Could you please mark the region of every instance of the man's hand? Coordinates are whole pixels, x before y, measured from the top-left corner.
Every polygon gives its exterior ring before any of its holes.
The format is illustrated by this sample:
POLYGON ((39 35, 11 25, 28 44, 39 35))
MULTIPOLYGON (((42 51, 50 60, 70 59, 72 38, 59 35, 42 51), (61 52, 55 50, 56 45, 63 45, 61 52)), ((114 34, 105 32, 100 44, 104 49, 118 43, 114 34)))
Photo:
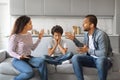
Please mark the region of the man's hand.
POLYGON ((66 39, 67 38, 71 40, 74 40, 75 36, 76 35, 69 32, 65 32, 66 39))
POLYGON ((89 51, 87 50, 89 49, 85 44, 84 47, 79 47, 78 46, 77 51, 81 53, 85 53, 89 51))

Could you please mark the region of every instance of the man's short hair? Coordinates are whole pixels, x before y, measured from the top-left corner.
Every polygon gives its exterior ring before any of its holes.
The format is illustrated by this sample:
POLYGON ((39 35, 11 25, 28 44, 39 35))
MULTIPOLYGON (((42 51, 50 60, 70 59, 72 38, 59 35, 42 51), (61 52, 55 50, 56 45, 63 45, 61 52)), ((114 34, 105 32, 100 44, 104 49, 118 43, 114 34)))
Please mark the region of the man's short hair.
POLYGON ((94 24, 94 27, 98 26, 97 25, 97 17, 95 15, 91 14, 90 15, 86 15, 85 18, 88 18, 90 22, 94 24))

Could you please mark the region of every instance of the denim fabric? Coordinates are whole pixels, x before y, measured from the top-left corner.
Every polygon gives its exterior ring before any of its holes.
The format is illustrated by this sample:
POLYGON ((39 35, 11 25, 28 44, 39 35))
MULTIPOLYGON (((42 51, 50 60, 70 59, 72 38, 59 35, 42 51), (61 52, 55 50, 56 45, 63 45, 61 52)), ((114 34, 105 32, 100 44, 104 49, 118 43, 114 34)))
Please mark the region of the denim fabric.
POLYGON ((99 79, 100 80, 106 80, 107 76, 108 69, 112 66, 111 62, 105 57, 94 58, 94 57, 88 55, 84 55, 76 54, 78 55, 74 55, 72 58, 72 60, 73 68, 78 80, 84 80, 83 73, 83 69, 82 68, 83 66, 88 67, 90 67, 97 68, 99 79))
POLYGON ((21 60, 14 58, 12 63, 15 68, 21 73, 13 79, 16 80, 28 80, 34 76, 33 68, 38 68, 39 72, 40 72, 40 76, 41 80, 48 80, 47 73, 47 67, 45 62, 44 59, 37 57, 32 57, 28 60, 29 59, 25 60, 21 60))
MULTIPOLYGON (((99 80, 106 80, 108 70, 111 66, 111 64, 112 64, 110 60, 113 60, 109 58, 113 57, 111 56, 113 55, 111 46, 109 36, 104 32, 97 28, 96 28, 93 34, 92 35, 93 40, 93 44, 95 48, 96 49, 91 49, 89 48, 87 54, 85 55, 80 55, 80 54, 73 56, 72 61, 74 70, 76 75, 78 79, 79 80, 84 80, 83 75, 83 73, 82 66, 91 67, 97 68, 98 73, 99 77, 99 80), (97 57, 97 58, 90 56, 93 55, 97 57)), ((87 45, 89 47, 89 41, 88 32, 86 32, 84 36, 84 43, 82 43, 75 38, 73 41, 76 45, 78 47, 82 47, 83 45, 87 45)))
POLYGON ((58 65, 62 64, 63 61, 71 59, 73 55, 74 54, 70 52, 68 53, 64 54, 66 55, 55 56, 53 57, 46 55, 44 57, 47 63, 48 62, 50 64, 58 65))
MULTIPOLYGON (((97 56, 98 57, 104 56, 109 57, 111 57, 113 55, 111 46, 109 36, 104 32, 97 28, 96 28, 92 36, 93 36, 93 41, 95 49, 96 50, 90 49, 88 50, 88 54, 97 56)), ((73 41, 77 47, 82 47, 83 45, 87 45, 89 48, 89 41, 88 32, 85 32, 84 37, 84 43, 82 43, 75 38, 73 41)))

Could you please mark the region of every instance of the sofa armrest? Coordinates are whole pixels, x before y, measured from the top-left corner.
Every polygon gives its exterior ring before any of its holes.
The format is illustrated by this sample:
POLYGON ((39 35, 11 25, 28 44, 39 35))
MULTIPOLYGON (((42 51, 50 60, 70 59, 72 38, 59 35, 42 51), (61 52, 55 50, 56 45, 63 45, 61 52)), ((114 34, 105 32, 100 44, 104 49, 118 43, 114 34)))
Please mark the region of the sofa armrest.
POLYGON ((7 55, 7 51, 5 50, 0 50, 0 63, 6 59, 7 55))
POLYGON ((120 69, 120 55, 116 54, 115 55, 114 53, 113 60, 112 72, 118 72, 120 69))

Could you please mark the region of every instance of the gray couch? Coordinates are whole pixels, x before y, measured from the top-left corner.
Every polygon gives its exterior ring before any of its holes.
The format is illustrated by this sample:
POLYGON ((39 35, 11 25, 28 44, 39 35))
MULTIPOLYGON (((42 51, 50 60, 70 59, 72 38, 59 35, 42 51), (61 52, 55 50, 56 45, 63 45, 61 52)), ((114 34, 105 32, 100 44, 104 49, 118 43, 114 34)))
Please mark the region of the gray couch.
MULTIPOLYGON (((48 68, 48 76, 49 80, 77 80, 75 75, 74 74, 73 67, 72 69, 72 64, 66 63, 64 63, 64 64, 56 66, 48 64, 47 66, 48 68)), ((8 54, 6 50, 1 50, 0 53, 0 80, 13 80, 13 77, 17 75, 18 73, 19 75, 19 71, 18 71, 13 67, 11 63, 12 59, 8 54)), ((114 53, 113 60, 114 60, 113 63, 114 63, 112 68, 109 70, 108 75, 108 79, 106 80, 120 80, 120 55, 118 53, 114 53)), ((45 54, 47 54, 47 47, 49 40, 48 42, 49 38, 47 37, 46 37, 42 39, 41 42, 37 48, 33 53, 32 51, 32 55, 36 57, 40 57, 41 55, 41 57, 45 54)), ((85 80, 98 80, 97 71, 96 69, 92 68, 83 67, 84 74, 85 80)), ((72 51, 72 52, 76 53, 75 48, 76 48, 73 42, 69 40, 67 40, 68 44, 68 49, 69 47, 68 51, 72 51)), ((37 69, 33 69, 35 70, 35 76, 31 79, 29 80, 40 80, 39 78, 37 69)), ((34 40, 36 39, 35 37, 34 40)))

